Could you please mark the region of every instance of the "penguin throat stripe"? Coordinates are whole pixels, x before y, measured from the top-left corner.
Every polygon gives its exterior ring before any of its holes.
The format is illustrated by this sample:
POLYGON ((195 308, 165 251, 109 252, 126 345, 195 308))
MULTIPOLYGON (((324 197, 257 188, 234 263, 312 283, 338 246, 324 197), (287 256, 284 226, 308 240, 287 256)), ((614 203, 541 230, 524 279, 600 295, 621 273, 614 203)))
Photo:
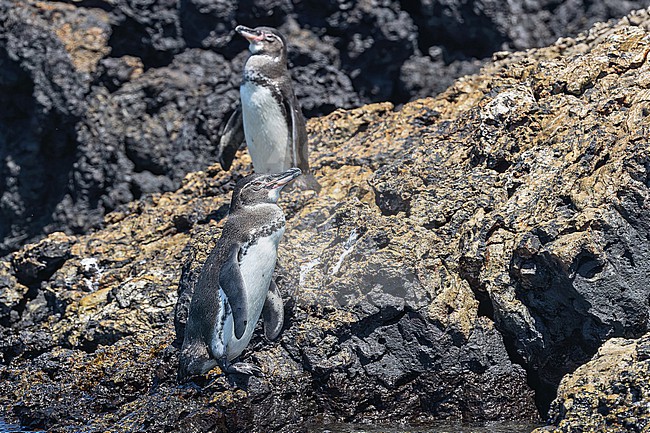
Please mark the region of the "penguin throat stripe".
POLYGON ((244 80, 264 87, 270 89, 273 96, 276 101, 281 102, 282 100, 282 96, 280 91, 278 87, 274 81, 265 76, 253 71, 246 71, 244 75, 244 80))
POLYGON ((277 220, 270 224, 264 226, 258 229, 255 229, 250 232, 241 248, 240 255, 242 257, 244 256, 249 248, 257 243, 259 239, 272 235, 275 232, 281 229, 286 225, 286 221, 282 218, 277 220))

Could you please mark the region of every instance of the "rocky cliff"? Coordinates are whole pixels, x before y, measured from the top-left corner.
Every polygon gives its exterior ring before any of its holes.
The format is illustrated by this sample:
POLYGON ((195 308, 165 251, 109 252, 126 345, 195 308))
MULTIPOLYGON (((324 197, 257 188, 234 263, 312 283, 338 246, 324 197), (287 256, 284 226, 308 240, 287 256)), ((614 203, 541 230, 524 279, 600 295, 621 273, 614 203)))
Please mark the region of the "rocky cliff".
MULTIPOLYGON (((562 378, 590 360, 611 337, 634 339, 648 333, 650 248, 650 150, 646 144, 650 126, 650 12, 641 10, 616 23, 598 25, 575 39, 562 39, 550 47, 511 54, 500 53, 476 75, 460 79, 438 97, 414 101, 397 110, 390 102, 335 112, 308 122, 314 170, 324 188, 319 196, 292 191, 281 199, 289 222, 279 253, 277 281, 286 303, 286 326, 279 341, 271 343, 257 335, 244 358, 262 367, 262 377, 224 379, 214 372, 204 380, 179 387, 174 376, 177 366, 176 329, 182 330, 188 297, 198 269, 219 235, 233 182, 251 169, 244 150, 229 174, 215 166, 186 176, 177 191, 151 195, 105 215, 105 229, 81 237, 56 233, 23 248, 0 262, 0 404, 4 413, 26 425, 54 431, 296 431, 316 422, 426 422, 439 419, 484 420, 533 420, 549 412, 556 424, 572 417, 570 388, 587 380, 579 369, 577 379, 562 381, 559 400, 550 405, 562 378)), ((613 404, 648 404, 648 395, 631 390, 613 404)), ((639 340, 628 364, 646 360, 643 340, 639 340)), ((642 366, 629 369, 631 375, 647 373, 642 366)), ((629 418, 611 416, 608 427, 629 418)))
POLYGON ((474 72, 495 51, 545 45, 589 27, 594 21, 619 17, 635 8, 650 6, 650 0, 626 1, 594 0, 529 0, 523 5, 486 0, 380 1, 199 0, 70 0, 64 1, 0 0, 0 157, 0 257, 55 230, 77 235, 102 226, 104 214, 146 194, 176 190, 186 173, 204 169, 215 159, 214 148, 222 124, 237 101, 241 67, 246 55, 245 41, 234 33, 235 24, 279 26, 292 42, 289 56, 298 96, 308 117, 372 102, 392 101, 396 105, 416 97, 431 96, 447 88, 458 75, 474 72))
POLYGON ((613 338, 605 343, 591 361, 563 379, 558 390, 558 396, 553 405, 554 422, 558 425, 535 432, 572 433, 586 431, 603 432, 638 433, 647 432, 650 425, 650 333, 638 339, 613 338))

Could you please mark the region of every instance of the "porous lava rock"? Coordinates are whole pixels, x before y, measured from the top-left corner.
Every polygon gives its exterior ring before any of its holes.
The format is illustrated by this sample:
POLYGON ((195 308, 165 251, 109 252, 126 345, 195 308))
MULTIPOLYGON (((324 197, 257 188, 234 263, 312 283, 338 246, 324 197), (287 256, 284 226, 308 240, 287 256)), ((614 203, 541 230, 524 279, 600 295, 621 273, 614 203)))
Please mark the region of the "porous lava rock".
MULTIPOLYGON (((184 385, 176 382, 178 346, 196 273, 220 235, 234 181, 252 170, 246 151, 240 151, 232 172, 224 173, 216 166, 186 176, 175 192, 149 194, 106 215, 104 229, 79 237, 56 232, 0 261, 0 403, 4 416, 47 431, 295 431, 326 422, 429 422, 435 420, 533 420, 546 412, 563 377, 590 361, 604 342, 614 338, 640 339, 648 333, 648 306, 650 157, 648 148, 650 93, 650 11, 639 11, 615 23, 598 25, 574 39, 563 39, 546 48, 499 55, 478 74, 460 79, 438 97, 416 100, 397 109, 389 102, 349 110, 339 110, 308 122, 314 172, 324 189, 317 195, 292 190, 280 200, 287 215, 287 230, 280 245, 276 280, 285 300, 286 325, 278 342, 266 342, 258 332, 243 359, 261 366, 261 377, 221 377, 218 370, 184 385)), ((571 392, 567 378, 551 414, 557 414, 571 392)), ((639 341, 627 364, 646 362, 639 341)), ((629 401, 623 388, 617 405, 629 401)))
POLYGON ((633 9, 650 6, 649 1, 573 0, 540 0, 502 4, 493 0, 369 1, 189 0, 68 0, 62 1, 0 0, 0 171, 0 257, 55 230, 78 235, 103 226, 103 215, 146 194, 176 190, 187 173, 205 168, 216 161, 215 148, 222 126, 236 104, 246 42, 233 31, 237 24, 278 26, 290 39, 289 58, 297 94, 307 117, 325 115, 338 108, 352 108, 371 102, 391 101, 394 105, 443 92, 458 76, 475 72, 495 51, 519 49, 551 43, 560 36, 569 36, 597 21, 621 16, 633 9))

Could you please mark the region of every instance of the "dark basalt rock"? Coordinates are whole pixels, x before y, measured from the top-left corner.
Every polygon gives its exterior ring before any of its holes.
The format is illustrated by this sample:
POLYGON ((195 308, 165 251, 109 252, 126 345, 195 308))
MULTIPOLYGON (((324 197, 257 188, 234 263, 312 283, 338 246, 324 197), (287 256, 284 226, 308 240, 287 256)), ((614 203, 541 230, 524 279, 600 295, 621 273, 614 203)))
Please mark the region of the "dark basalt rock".
MULTIPOLYGON (((650 85, 650 11, 641 11, 614 23, 598 25, 575 39, 563 39, 551 47, 498 56, 477 75, 462 78, 440 96, 410 102, 397 111, 391 103, 373 104, 349 111, 339 110, 308 122, 314 171, 324 189, 318 196, 295 191, 284 194, 281 203, 287 214, 287 229, 280 245, 276 280, 285 300, 286 325, 278 341, 268 343, 258 331, 243 359, 261 367, 262 377, 220 376, 218 369, 182 385, 176 382, 178 347, 194 278, 219 237, 233 184, 251 169, 247 154, 241 151, 231 172, 225 173, 216 165, 185 177, 175 192, 149 194, 108 214, 100 231, 75 237, 56 232, 0 261, 0 416, 46 431, 300 431, 317 422, 427 423, 437 420, 537 420, 549 413, 560 432, 579 431, 604 425, 641 426, 647 387, 649 305, 646 279, 650 266, 648 202, 650 195, 647 104, 650 85)), ((126 56, 111 80, 138 73, 111 93, 102 86, 91 89, 92 112, 100 113, 101 101, 113 101, 121 108, 103 110, 116 120, 101 133, 111 137, 140 133, 128 120, 135 115, 149 135, 167 136, 171 147, 183 142, 174 132, 182 124, 191 136, 205 123, 200 114, 211 92, 227 87, 212 69, 221 56, 198 48, 179 53, 168 67, 138 71, 138 63, 126 56), (191 119, 180 115, 180 106, 194 107, 191 119), (152 119, 166 119, 169 129, 157 129, 152 119)), ((154 177, 169 153, 153 148, 136 156, 154 177)), ((84 125, 88 137, 95 137, 89 124, 84 125)))
MULTIPOLYGON (((28 239, 36 237, 60 225, 53 221, 53 216, 66 193, 69 174, 74 164, 77 144, 75 126, 86 110, 85 94, 88 89, 89 75, 74 69, 65 46, 48 27, 46 19, 69 20, 70 25, 82 24, 107 30, 108 26, 91 14, 79 13, 72 16, 55 18, 46 11, 43 18, 33 17, 31 11, 24 7, 10 7, 14 2, 0 3, 0 61, 0 102, 3 108, 0 118, 0 222, 0 255, 14 249, 28 239)), ((71 32, 84 31, 73 27, 71 32)), ((63 14, 71 12, 64 9, 63 14)))
POLYGON ((597 21, 623 15, 632 9, 650 5, 649 1, 526 1, 525 6, 491 1, 448 1, 386 0, 381 2, 257 0, 233 1, 217 0, 108 0, 26 1, 0 0, 0 100, 6 108, 0 116, 0 256, 17 249, 22 245, 59 229, 75 235, 101 227, 103 215, 143 195, 177 189, 184 174, 204 168, 215 161, 214 149, 222 125, 235 104, 247 43, 232 30, 237 24, 278 26, 293 41, 288 54, 297 91, 307 117, 317 116, 371 102, 389 100, 396 104, 442 92, 458 76, 475 72, 494 51, 544 45, 583 29, 597 21))

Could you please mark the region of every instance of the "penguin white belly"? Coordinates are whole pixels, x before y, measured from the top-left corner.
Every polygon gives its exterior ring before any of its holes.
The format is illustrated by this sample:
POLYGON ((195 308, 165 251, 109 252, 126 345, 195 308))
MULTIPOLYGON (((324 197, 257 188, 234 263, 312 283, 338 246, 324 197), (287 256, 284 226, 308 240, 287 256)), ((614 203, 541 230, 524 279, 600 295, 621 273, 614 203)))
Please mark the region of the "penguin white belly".
POLYGON ((234 336, 234 323, 230 306, 225 292, 219 286, 219 309, 218 315, 215 321, 215 328, 213 332, 210 350, 215 359, 221 359, 226 355, 228 345, 234 336))
POLYGON ((240 94, 242 105, 243 122, 245 137, 254 168, 257 173, 274 173, 286 170, 292 167, 290 135, 281 104, 267 87, 247 81, 240 88, 240 94))
POLYGON ((229 361, 240 355, 250 342, 253 332, 260 317, 267 295, 272 276, 274 271, 277 257, 277 246, 284 232, 284 228, 276 231, 269 236, 261 238, 254 244, 249 247, 240 263, 240 270, 245 284, 246 296, 249 308, 249 315, 247 319, 247 326, 244 333, 240 339, 232 335, 227 347, 227 357, 229 361))

